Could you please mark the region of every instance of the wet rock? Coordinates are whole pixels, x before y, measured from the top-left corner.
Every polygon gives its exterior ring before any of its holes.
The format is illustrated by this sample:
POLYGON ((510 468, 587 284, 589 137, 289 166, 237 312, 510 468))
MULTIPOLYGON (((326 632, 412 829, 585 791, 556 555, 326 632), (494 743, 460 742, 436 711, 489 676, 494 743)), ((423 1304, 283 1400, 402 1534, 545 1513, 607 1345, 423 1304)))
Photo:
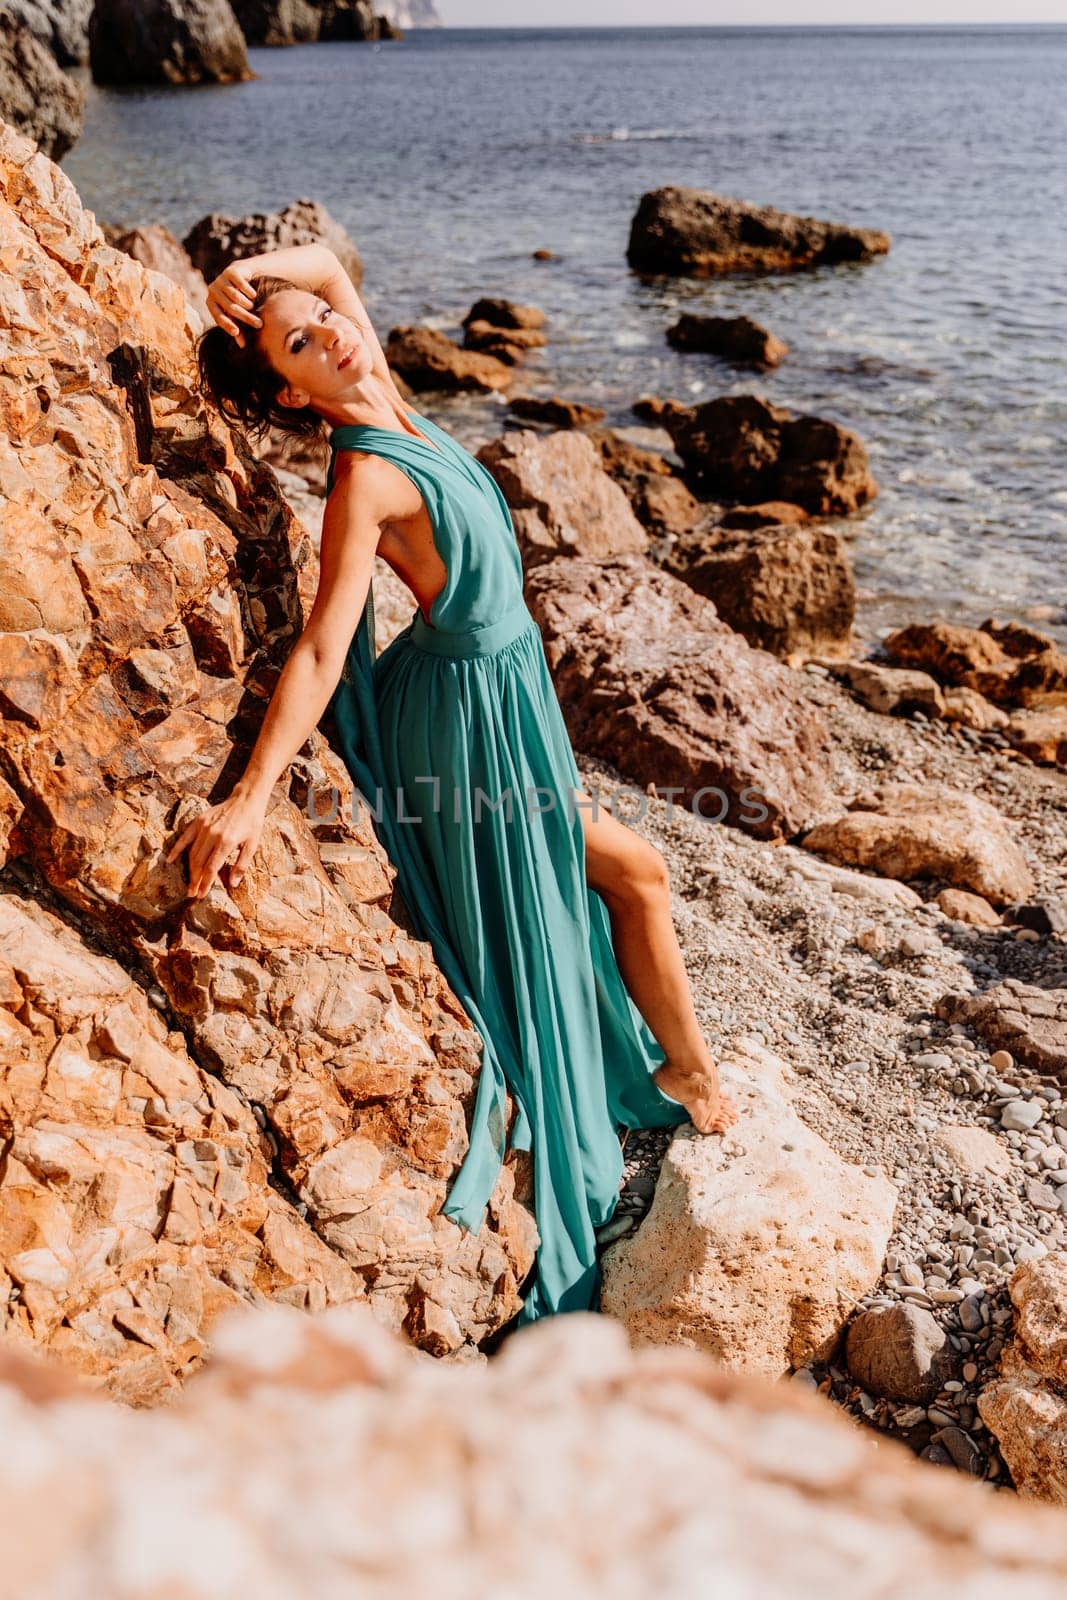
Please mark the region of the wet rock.
POLYGON ((603 468, 599 452, 584 434, 566 429, 543 435, 528 429, 514 430, 480 448, 477 458, 493 476, 507 500, 526 571, 559 555, 603 558, 645 551, 648 541, 622 490, 603 468))
POLYGON ((509 400, 509 414, 523 420, 544 423, 554 428, 583 428, 603 420, 606 414, 602 408, 557 397, 517 396, 509 400))
POLYGON ((702 352, 719 356, 733 365, 769 369, 779 365, 789 347, 759 323, 746 316, 722 317, 685 313, 667 331, 667 339, 674 348, 684 352, 702 352))
POLYGON ((830 744, 823 721, 798 691, 788 670, 721 623, 709 602, 638 556, 600 562, 574 557, 535 567, 526 583, 527 600, 540 625, 548 661, 575 746, 608 761, 642 787, 653 781, 660 793, 698 813, 706 822, 725 821, 763 839, 792 835, 828 797, 830 744))
POLYGON ((900 1304, 861 1312, 849 1325, 846 1343, 846 1356, 850 1373, 870 1393, 893 1400, 906 1401, 925 1405, 934 1398, 951 1372, 951 1353, 945 1332, 930 1312, 918 1307, 900 1304))
POLYGON ((206 82, 227 83, 245 81, 254 76, 248 64, 245 40, 228 0, 96 0, 89 22, 89 57, 94 81, 107 85, 149 83, 196 84, 206 82))
POLYGON ((947 995, 938 1004, 938 1014, 950 1021, 964 1022, 976 1030, 991 1048, 1009 1051, 1015 1059, 1033 1070, 1055 1074, 1067 1081, 1067 989, 1035 987, 1012 977, 978 995, 947 995))
POLYGON ((502 328, 485 321, 474 321, 465 327, 463 347, 495 355, 513 365, 525 359, 529 351, 543 347, 547 344, 547 336, 537 329, 519 328, 502 328))
POLYGON ((471 325, 481 322, 506 330, 534 330, 542 328, 546 320, 544 311, 534 306, 521 304, 501 297, 483 297, 477 300, 462 320, 462 326, 467 330, 471 325))
POLYGON ((815 416, 795 416, 783 407, 772 405, 756 395, 732 395, 716 399, 662 418, 676 449, 697 482, 693 485, 711 497, 754 503, 779 499, 797 504, 815 516, 849 515, 877 495, 877 486, 870 472, 865 448, 855 432, 815 416))
POLYGON ((509 365, 494 355, 462 348, 437 330, 417 325, 403 325, 390 329, 385 351, 388 362, 415 392, 473 390, 486 392, 504 389, 514 376, 509 365))
POLYGON ((362 284, 362 263, 356 246, 322 203, 302 197, 276 213, 253 213, 240 218, 214 212, 201 218, 185 236, 182 244, 208 284, 231 262, 249 256, 311 243, 323 243, 336 255, 357 289, 362 284))
POLYGON ((27 26, 7 15, 0 17, 0 117, 36 143, 47 156, 58 161, 74 146, 82 130, 84 109, 84 90, 62 71, 53 54, 27 26))
POLYGON ((939 784, 886 783, 871 793, 857 796, 844 816, 816 827, 804 837, 804 846, 844 864, 864 867, 903 881, 931 876, 979 894, 999 906, 1028 893, 1033 881, 1025 859, 997 809, 980 797, 939 784))
POLYGON ((829 1355, 852 1308, 878 1278, 894 1215, 897 1191, 885 1177, 870 1177, 842 1160, 797 1117, 785 1094, 782 1063, 771 1053, 753 1046, 722 1059, 723 1081, 740 1112, 739 1122, 722 1139, 676 1134, 665 1158, 652 1207, 636 1235, 611 1247, 603 1259, 602 1310, 624 1323, 634 1345, 681 1343, 703 1350, 732 1369, 776 1376, 829 1355))
POLYGON ((633 269, 646 274, 664 273, 705 277, 741 272, 783 272, 848 262, 864 262, 888 251, 891 240, 885 233, 788 213, 691 187, 669 186, 643 194, 631 226, 626 258, 633 269))
POLYGON ((788 526, 733 531, 717 528, 684 536, 675 542, 663 559, 664 567, 714 603, 720 618, 754 645, 794 664, 812 655, 831 658, 848 654, 855 611, 855 585, 845 543, 838 534, 820 527, 788 526))

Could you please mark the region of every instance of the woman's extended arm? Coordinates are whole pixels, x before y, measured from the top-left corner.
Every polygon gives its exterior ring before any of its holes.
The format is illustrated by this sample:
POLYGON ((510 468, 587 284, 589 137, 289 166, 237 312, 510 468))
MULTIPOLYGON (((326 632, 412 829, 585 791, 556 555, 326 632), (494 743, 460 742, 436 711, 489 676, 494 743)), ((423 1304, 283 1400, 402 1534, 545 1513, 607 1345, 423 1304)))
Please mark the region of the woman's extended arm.
MULTIPOLYGON (((334 252, 320 243, 284 248, 240 259, 231 264, 248 280, 267 275, 286 279, 298 287, 319 295, 358 326, 364 334, 372 354, 372 368, 389 392, 402 405, 406 404, 392 377, 382 346, 355 286, 334 252)), ((208 303, 213 315, 212 299, 221 304, 228 317, 257 325, 259 320, 240 308, 238 301, 225 295, 227 268, 217 276, 208 290, 208 303)))
POLYGON ((226 800, 207 809, 189 824, 167 853, 168 864, 189 846, 189 895, 195 899, 205 896, 222 865, 235 851, 239 853, 228 874, 228 886, 235 889, 257 847, 273 786, 318 723, 338 683, 351 637, 367 599, 390 479, 377 471, 378 457, 360 465, 358 498, 353 491, 349 469, 340 461, 333 492, 327 502, 321 545, 319 584, 311 614, 280 675, 245 772, 226 800))

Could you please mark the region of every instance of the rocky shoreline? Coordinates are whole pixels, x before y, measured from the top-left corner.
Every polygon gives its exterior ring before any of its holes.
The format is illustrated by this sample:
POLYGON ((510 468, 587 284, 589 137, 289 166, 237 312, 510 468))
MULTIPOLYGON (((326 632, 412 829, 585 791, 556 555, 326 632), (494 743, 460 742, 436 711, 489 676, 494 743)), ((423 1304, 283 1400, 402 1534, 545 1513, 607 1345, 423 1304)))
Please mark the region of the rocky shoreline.
MULTIPOLYGON (((620 1373, 679 1374, 718 1405, 811 1424, 813 1448, 852 1454, 886 1495, 897 1473, 922 1473, 900 1451, 883 1479, 868 1446, 877 1428, 932 1463, 1062 1504, 1067 1443, 1067 1101, 1067 662, 1053 640, 1018 620, 902 627, 861 655, 843 523, 878 493, 863 443, 851 430, 744 394, 690 408, 666 396, 634 396, 634 430, 612 427, 579 397, 521 395, 523 368, 550 369, 553 329, 539 308, 487 293, 457 321, 461 337, 407 325, 389 330, 387 350, 403 383, 447 428, 451 397, 471 389, 515 401, 506 431, 474 446, 511 505, 534 611, 586 783, 664 851, 698 1010, 743 1115, 726 1138, 631 1134, 619 1210, 603 1231, 604 1317, 564 1319, 549 1333, 579 1366, 586 1327, 622 1323, 634 1351, 614 1357, 620 1373), (805 1388, 830 1396, 858 1429, 805 1409, 805 1388)), ((202 264, 314 235, 360 256, 307 199, 270 218, 205 218, 184 241, 110 219, 106 236, 57 168, 12 129, 0 124, 0 241, 13 268, 1 295, 14 353, 1 373, 0 487, 15 524, 6 560, 0 770, 3 871, 0 1315, 4 1350, 42 1351, 134 1408, 209 1404, 215 1320, 240 1310, 254 1324, 298 1308, 312 1366, 348 1315, 330 1371, 341 1390, 394 1362, 398 1389, 428 1365, 483 1394, 535 1359, 533 1339, 508 1332, 535 1246, 527 1158, 510 1152, 482 1239, 459 1238, 438 1207, 461 1157, 479 1043, 423 944, 412 938, 366 809, 316 825, 308 796, 346 777, 325 736, 313 734, 274 798, 259 860, 232 896, 221 885, 191 909, 162 848, 237 765, 315 591, 323 464, 271 440, 256 454, 196 394, 191 356, 202 264)), ((880 243, 843 244, 840 227, 776 214, 770 270, 815 270, 829 249, 858 266, 880 243)), ((411 618, 411 597, 380 561, 374 590, 379 649, 411 618)), ((747 209, 715 195, 700 205, 700 259, 727 270, 707 219, 735 240, 747 209)), ((930 1475, 910 1478, 912 1501, 971 1492, 930 1475)), ((849 1514, 851 1489, 839 1480, 827 1518, 849 1514)), ((977 1501, 953 1499, 934 1542, 977 1501)), ((46 1382, 15 1362, 14 1388, 46 1382)), ((769 348, 742 329, 757 366, 769 348)), ((1032 1593, 1055 1592, 1051 1566, 1032 1593)))

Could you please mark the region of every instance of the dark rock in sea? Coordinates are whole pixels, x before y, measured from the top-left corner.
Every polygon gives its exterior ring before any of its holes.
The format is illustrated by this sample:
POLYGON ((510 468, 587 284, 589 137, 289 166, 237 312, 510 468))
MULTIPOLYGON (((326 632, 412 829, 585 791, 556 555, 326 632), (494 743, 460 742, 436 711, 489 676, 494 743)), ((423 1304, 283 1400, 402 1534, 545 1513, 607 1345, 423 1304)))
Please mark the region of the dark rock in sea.
POLYGON ((547 658, 575 748, 607 761, 642 788, 650 783, 710 821, 722 820, 762 839, 789 837, 805 826, 829 798, 831 742, 825 725, 784 666, 768 653, 756 650, 718 618, 713 604, 641 555, 605 561, 565 556, 536 567, 527 577, 526 598, 541 628, 547 658))
POLYGON ((750 503, 778 499, 794 502, 816 516, 849 515, 877 494, 877 486, 869 470, 866 448, 855 433, 832 422, 812 416, 797 416, 754 395, 723 396, 692 408, 665 411, 662 418, 677 451, 696 480, 697 489, 726 500, 750 503))
POLYGON ((392 29, 386 25, 388 31, 383 33, 381 19, 376 13, 371 0, 321 0, 321 23, 318 37, 320 41, 376 42, 384 37, 393 37, 392 29))
POLYGON ((192 263, 187 252, 171 231, 161 224, 151 224, 126 230, 106 223, 100 223, 107 242, 148 268, 163 273, 180 285, 205 326, 209 318, 206 302, 206 285, 203 275, 192 263))
POLYGON ((653 396, 644 396, 634 402, 631 409, 637 417, 653 425, 666 426, 667 417, 678 417, 688 414, 691 408, 682 402, 653 396))
POLYGON ((627 252, 628 264, 641 273, 710 276, 741 272, 780 272, 841 263, 866 261, 889 250, 888 234, 788 213, 689 187, 670 186, 644 193, 633 219, 627 252))
POLYGON ((587 435, 600 452, 604 468, 625 493, 635 514, 652 538, 659 539, 685 534, 712 521, 719 508, 700 502, 660 453, 635 444, 612 428, 594 428, 587 435))
POLYGON ((234 12, 248 44, 255 47, 277 47, 313 42, 319 38, 322 15, 321 6, 313 0, 231 0, 234 12))
POLYGON ((63 72, 50 50, 23 24, 0 16, 0 116, 27 137, 31 138, 50 159, 58 160, 73 147, 83 128, 84 90, 63 72))
POLYGON ((89 22, 89 57, 94 81, 108 86, 144 83, 196 84, 204 82, 241 82, 254 77, 248 63, 245 40, 228 0, 97 0, 89 22))
POLYGON ((387 361, 415 391, 500 390, 513 380, 514 374, 510 366, 494 355, 463 349, 439 331, 418 325, 401 325, 390 330, 385 349, 387 361))
POLYGON ((464 348, 484 351, 512 365, 520 364, 530 350, 542 347, 547 343, 546 335, 534 328, 498 327, 482 319, 466 324, 463 343, 464 348))
POLYGON ((545 313, 540 308, 521 304, 499 297, 483 297, 476 301, 463 319, 461 325, 466 329, 474 323, 485 322, 497 328, 514 329, 536 329, 542 327, 545 321, 545 313))
POLYGON ((700 352, 714 354, 733 364, 767 369, 777 366, 787 352, 788 346, 760 324, 747 316, 723 317, 685 313, 667 331, 668 340, 674 348, 686 352, 700 352))
POLYGON ((362 281, 362 264, 357 247, 322 204, 302 197, 277 213, 257 213, 238 218, 213 212, 196 223, 183 240, 184 247, 209 284, 232 261, 282 248, 314 243, 324 243, 334 252, 358 289, 362 281))
POLYGON ((94 0, 4 0, 3 15, 7 21, 24 24, 52 54, 61 66, 74 66, 88 61, 88 26, 94 0))
POLYGON ((771 526, 798 526, 810 520, 810 514, 800 506, 786 501, 771 501, 753 505, 736 506, 724 511, 719 519, 719 525, 724 528, 747 530, 771 526))
POLYGON ((856 600, 853 574, 844 541, 838 534, 817 525, 766 527, 744 532, 717 528, 680 537, 664 556, 662 565, 698 592, 712 600, 721 619, 755 645, 796 666, 809 656, 843 659, 849 655, 856 600))
POLYGON ((515 396, 509 403, 510 414, 523 420, 544 423, 554 428, 583 428, 603 420, 606 414, 602 408, 575 401, 566 400, 559 397, 524 396, 515 396))

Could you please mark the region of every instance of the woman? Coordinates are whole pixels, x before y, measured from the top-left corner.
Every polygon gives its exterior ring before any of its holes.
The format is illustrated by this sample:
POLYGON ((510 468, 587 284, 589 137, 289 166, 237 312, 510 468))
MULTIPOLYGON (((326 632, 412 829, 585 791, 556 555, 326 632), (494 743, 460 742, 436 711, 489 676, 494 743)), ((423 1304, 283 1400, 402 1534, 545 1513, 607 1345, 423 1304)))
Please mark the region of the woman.
POLYGON ((256 849, 272 787, 330 706, 345 760, 394 865, 408 911, 478 1031, 484 1047, 467 1153, 441 1209, 460 1225, 478 1232, 505 1153, 505 1094, 510 1089, 517 1110, 510 1143, 533 1152, 534 1209, 540 1237, 535 1274, 518 1320, 594 1306, 599 1283, 595 1231, 615 1209, 622 1168, 619 1127, 674 1126, 690 1117, 700 1132, 722 1132, 736 1119, 700 1030, 671 916, 668 873, 660 852, 584 794, 537 628, 523 600, 521 563, 509 510, 493 477, 447 433, 404 403, 358 293, 332 251, 312 244, 231 263, 210 286, 207 303, 215 322, 197 347, 203 385, 229 418, 258 429, 273 424, 312 436, 332 424, 318 591, 307 624, 284 666, 245 773, 228 798, 199 815, 175 841, 169 860, 189 849, 190 896, 203 897, 226 862, 230 888, 238 885, 256 849), (374 650, 372 570, 377 553, 399 574, 419 605, 411 621, 379 657, 374 650))

